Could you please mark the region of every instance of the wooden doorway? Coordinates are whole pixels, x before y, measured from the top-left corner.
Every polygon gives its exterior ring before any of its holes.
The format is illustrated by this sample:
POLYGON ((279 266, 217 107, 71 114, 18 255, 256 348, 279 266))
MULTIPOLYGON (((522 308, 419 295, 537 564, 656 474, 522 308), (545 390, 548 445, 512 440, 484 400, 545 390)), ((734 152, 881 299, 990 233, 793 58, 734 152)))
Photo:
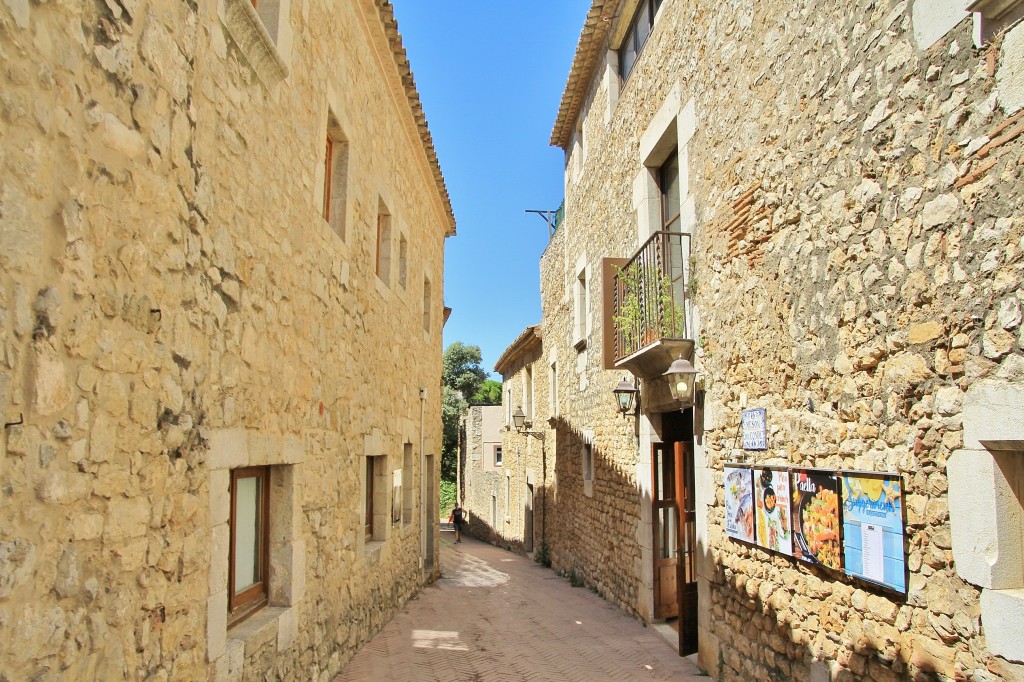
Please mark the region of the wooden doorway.
POLYGON ((528 483, 526 487, 524 518, 524 551, 531 552, 534 550, 534 516, 533 512, 534 506, 534 486, 528 483))
POLYGON ((697 555, 693 431, 691 410, 662 414, 662 443, 652 444, 652 515, 654 562, 655 618, 677 619, 674 623, 679 633, 679 655, 688 655, 697 651, 698 596, 696 570, 697 555))
POLYGON ((670 618, 679 616, 679 598, 677 585, 679 556, 678 530, 679 506, 676 497, 675 453, 668 443, 653 443, 652 448, 652 508, 654 543, 654 618, 670 618))

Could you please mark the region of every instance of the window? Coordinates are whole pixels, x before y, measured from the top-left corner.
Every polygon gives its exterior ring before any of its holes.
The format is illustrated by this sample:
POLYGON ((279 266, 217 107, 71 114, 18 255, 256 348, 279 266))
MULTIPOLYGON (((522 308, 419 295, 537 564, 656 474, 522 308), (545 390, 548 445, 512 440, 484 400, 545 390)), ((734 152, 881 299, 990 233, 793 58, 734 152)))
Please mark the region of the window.
POLYGON ((401 235, 399 242, 399 283, 402 288, 406 288, 407 280, 407 241, 404 235, 401 235))
POLYGON ((658 170, 658 180, 661 208, 661 229, 665 231, 678 231, 680 223, 680 191, 679 160, 677 152, 673 152, 658 170))
POLYGON ((506 473, 505 500, 505 518, 506 522, 510 522, 510 514, 512 506, 511 497, 511 472, 506 473))
POLYGON ((512 390, 510 386, 506 390, 505 413, 505 426, 511 426, 512 422, 512 390))
POLYGON ((594 433, 593 429, 584 429, 582 433, 581 464, 583 483, 583 491, 585 496, 592 498, 593 494, 594 468, 593 452, 594 433))
POLYGON ((638 57, 652 30, 656 14, 663 0, 641 0, 627 30, 626 34, 618 50, 619 73, 623 81, 627 79, 638 57))
POLYGON ((349 146, 333 113, 329 112, 328 117, 324 170, 323 204, 322 213, 324 218, 339 237, 344 240, 346 236, 346 220, 349 150, 349 146))
POLYGON ((413 518, 414 497, 413 474, 413 447, 411 443, 404 444, 404 451, 402 475, 402 495, 403 499, 402 518, 403 524, 407 525, 411 523, 413 518))
POLYGON ((431 283, 428 277, 424 277, 423 294, 423 327, 426 332, 430 332, 431 328, 431 314, 432 302, 431 283))
POLYGON ((587 299, 588 293, 586 268, 582 267, 578 272, 574 290, 574 346, 580 352, 586 348, 588 303, 587 299))
POLYGON ((558 417, 558 383, 557 362, 551 362, 549 372, 549 414, 553 417, 558 417))
POLYGON ((270 468, 266 466, 239 468, 231 471, 230 496, 230 535, 228 585, 229 622, 237 622, 267 603, 269 564, 269 530, 270 468))
POLYGON ((372 541, 374 534, 374 497, 375 457, 365 457, 365 485, 364 490, 365 494, 364 515, 364 533, 366 541, 372 541))
POLYGON ((503 458, 503 446, 497 444, 494 448, 494 466, 502 466, 503 458))
POLYGON ((534 420, 533 401, 533 395, 534 391, 532 366, 527 366, 524 371, 524 389, 523 402, 526 419, 532 422, 534 420))
POLYGON ((497 505, 497 493, 492 492, 491 499, 491 525, 492 529, 497 529, 497 520, 498 516, 497 505))
POLYGON ((391 216, 386 206, 380 200, 378 209, 376 255, 375 267, 377 276, 386 284, 390 284, 391 260, 391 216))

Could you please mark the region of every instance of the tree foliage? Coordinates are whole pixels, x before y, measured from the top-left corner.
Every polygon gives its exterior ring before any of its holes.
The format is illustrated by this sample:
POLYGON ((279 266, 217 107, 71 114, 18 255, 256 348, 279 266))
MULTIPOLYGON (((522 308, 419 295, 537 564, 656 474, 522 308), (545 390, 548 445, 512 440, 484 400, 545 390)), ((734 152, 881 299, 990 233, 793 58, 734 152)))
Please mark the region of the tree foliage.
POLYGON ((443 371, 442 380, 444 385, 461 393, 464 398, 472 398, 487 377, 487 373, 482 366, 482 356, 479 346, 468 346, 460 342, 453 342, 443 352, 443 371))
MULTIPOLYGON (((470 400, 476 401, 476 397, 487 378, 487 373, 482 366, 482 356, 479 346, 465 345, 461 342, 453 342, 443 351, 443 367, 442 380, 444 388, 442 402, 442 456, 441 467, 443 480, 455 481, 459 441, 459 419, 468 406, 470 400)), ((500 383, 498 393, 500 401, 500 383)))
POLYGON ((472 398, 471 402, 474 404, 485 405, 500 405, 502 397, 502 386, 501 382, 491 379, 485 379, 477 391, 472 398))

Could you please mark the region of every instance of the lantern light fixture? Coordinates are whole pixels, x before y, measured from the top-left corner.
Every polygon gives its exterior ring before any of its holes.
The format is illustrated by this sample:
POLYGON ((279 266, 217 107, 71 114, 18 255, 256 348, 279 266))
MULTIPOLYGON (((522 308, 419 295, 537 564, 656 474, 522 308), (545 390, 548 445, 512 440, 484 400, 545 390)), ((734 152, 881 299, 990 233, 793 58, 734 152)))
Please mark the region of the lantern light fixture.
POLYGON ((637 415, 639 398, 639 390, 634 383, 625 376, 622 379, 612 391, 616 399, 618 410, 623 415, 630 414, 637 415))

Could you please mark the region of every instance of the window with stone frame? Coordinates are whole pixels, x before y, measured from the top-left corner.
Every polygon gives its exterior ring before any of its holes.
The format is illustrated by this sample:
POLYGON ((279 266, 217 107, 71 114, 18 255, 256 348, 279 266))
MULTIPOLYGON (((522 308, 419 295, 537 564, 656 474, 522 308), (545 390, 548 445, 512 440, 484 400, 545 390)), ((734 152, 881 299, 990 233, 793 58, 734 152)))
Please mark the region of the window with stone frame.
POLYGON ((380 200, 378 206, 375 259, 375 270, 378 277, 385 285, 390 285, 391 263, 392 219, 390 212, 384 202, 380 200))
POLYGON ((385 541, 390 518, 391 506, 389 504, 389 496, 390 488, 386 469, 387 457, 383 455, 365 457, 364 512, 364 537, 367 544, 385 541))
POLYGON ((269 579, 270 466, 254 466, 231 470, 230 491, 228 591, 229 624, 235 624, 267 604, 269 579))
POLYGON ((534 391, 533 372, 532 365, 524 367, 524 375, 523 398, 524 411, 527 421, 534 422, 534 391))
POLYGON ((432 293, 432 289, 430 279, 425 276, 423 286, 423 325, 424 331, 429 333, 431 329, 432 293))
POLYGON ((404 443, 402 478, 402 496, 403 500, 402 513, 402 520, 404 526, 412 523, 415 498, 415 487, 413 484, 413 445, 410 443, 404 443))
POLYGON ((586 267, 581 267, 576 276, 573 296, 574 312, 573 344, 577 351, 582 351, 586 349, 587 341, 587 320, 589 307, 587 274, 586 267))
POLYGON ((583 481, 593 481, 593 447, 591 443, 583 443, 583 481))
POLYGON ((343 241, 346 237, 346 229, 348 186, 349 145, 333 112, 328 111, 324 166, 323 202, 322 211, 323 218, 343 241))
POLYGON ((292 0, 221 0, 217 4, 217 13, 223 25, 239 49, 241 55, 265 86, 271 87, 288 75, 291 56, 292 35, 289 21, 292 0))
POLYGON ((558 382, 557 361, 552 361, 549 368, 549 413, 551 417, 557 417, 559 413, 558 394, 558 382))
POLYGON ((502 466, 503 460, 503 445, 494 445, 494 466, 498 467, 502 466))
POLYGON ((404 235, 400 235, 399 240, 399 256, 398 267, 399 265, 398 281, 401 288, 405 289, 407 284, 407 255, 408 245, 406 237, 404 235))
POLYGON ((680 192, 679 159, 677 151, 673 151, 658 170, 658 184, 661 207, 661 230, 669 232, 678 231, 680 226, 680 192))
POLYGON ((623 81, 627 80, 637 60, 653 29, 655 18, 663 0, 640 0, 624 37, 617 51, 618 56, 619 74, 623 81))

